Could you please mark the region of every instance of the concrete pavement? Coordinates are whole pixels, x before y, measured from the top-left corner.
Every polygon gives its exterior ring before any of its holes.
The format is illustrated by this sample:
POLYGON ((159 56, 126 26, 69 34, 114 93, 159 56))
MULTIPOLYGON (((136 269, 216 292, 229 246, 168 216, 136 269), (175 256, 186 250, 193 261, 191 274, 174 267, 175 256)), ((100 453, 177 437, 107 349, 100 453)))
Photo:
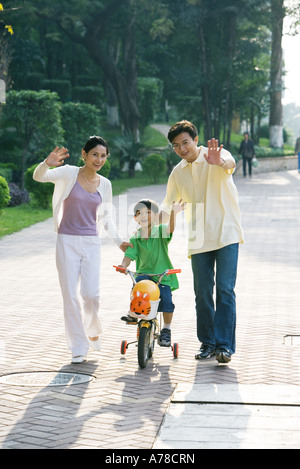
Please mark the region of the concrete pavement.
MULTIPOLYGON (((134 340, 136 328, 122 324, 119 317, 127 311, 130 286, 129 278, 116 273, 111 265, 121 262, 122 254, 109 240, 103 240, 101 292, 102 299, 100 315, 103 323, 102 351, 89 353, 87 363, 72 366, 65 341, 61 299, 55 264, 55 237, 51 219, 0 240, 0 448, 5 449, 130 449, 270 448, 300 448, 300 337, 300 264, 299 230, 300 226, 300 179, 297 171, 258 174, 251 179, 234 176, 239 192, 246 243, 240 247, 239 272, 236 290, 238 315, 237 330, 237 351, 229 365, 219 365, 214 359, 201 363, 193 358, 199 346, 196 337, 191 265, 186 255, 185 225, 180 219, 170 247, 170 255, 175 267, 181 267, 180 288, 174 295, 176 310, 172 331, 173 340, 179 343, 179 358, 175 361, 170 350, 157 347, 146 369, 140 371, 137 361, 136 347, 132 344, 124 357, 120 355, 121 339, 134 340)), ((124 236, 132 231, 132 204, 141 197, 149 197, 162 202, 165 186, 150 186, 131 190, 126 195, 114 198, 117 221, 124 236)))

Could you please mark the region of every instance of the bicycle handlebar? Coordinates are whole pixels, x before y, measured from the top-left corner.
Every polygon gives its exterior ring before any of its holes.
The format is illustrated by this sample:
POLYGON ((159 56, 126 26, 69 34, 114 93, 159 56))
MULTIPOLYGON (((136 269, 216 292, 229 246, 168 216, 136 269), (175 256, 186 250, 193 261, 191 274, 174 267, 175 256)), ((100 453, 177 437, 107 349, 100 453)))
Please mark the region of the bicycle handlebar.
POLYGON ((125 273, 127 269, 125 268, 113 265, 113 266, 116 270, 117 271, 124 272, 125 273))
POLYGON ((181 269, 167 269, 169 270, 165 272, 167 272, 167 275, 178 273, 181 273, 181 269))
POLYGON ((165 272, 156 274, 144 273, 146 274, 135 272, 133 272, 126 268, 121 267, 113 265, 113 266, 116 270, 117 271, 125 273, 130 273, 134 275, 141 275, 156 276, 161 277, 159 276, 169 275, 177 273, 181 273, 181 269, 167 269, 165 272))

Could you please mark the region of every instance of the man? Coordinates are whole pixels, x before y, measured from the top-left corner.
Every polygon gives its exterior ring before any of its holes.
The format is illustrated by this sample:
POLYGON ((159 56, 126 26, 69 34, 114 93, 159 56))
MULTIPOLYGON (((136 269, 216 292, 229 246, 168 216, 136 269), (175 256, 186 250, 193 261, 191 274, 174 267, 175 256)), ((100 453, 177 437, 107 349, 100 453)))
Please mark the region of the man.
POLYGON ((238 154, 242 154, 243 164, 243 176, 246 177, 247 173, 247 164, 248 166, 249 177, 253 176, 252 175, 252 161, 255 156, 255 152, 254 145, 253 141, 249 139, 249 135, 248 132, 244 132, 244 139, 241 143, 238 154))
POLYGON ((234 288, 236 279, 239 243, 243 243, 243 237, 240 221, 240 212, 238 204, 238 193, 232 178, 232 174, 235 168, 235 161, 231 154, 227 151, 214 139, 208 141, 208 147, 198 147, 198 138, 196 126, 188 121, 181 121, 171 127, 168 134, 168 138, 177 154, 183 160, 173 169, 168 181, 166 195, 161 208, 163 213, 169 213, 173 202, 187 203, 185 212, 189 227, 189 238, 188 249, 193 271, 197 319, 197 336, 202 345, 194 358, 199 359, 206 359, 215 355, 219 363, 228 363, 235 350, 236 309, 234 288), (214 303, 213 294, 215 270, 216 270, 216 307, 214 303))

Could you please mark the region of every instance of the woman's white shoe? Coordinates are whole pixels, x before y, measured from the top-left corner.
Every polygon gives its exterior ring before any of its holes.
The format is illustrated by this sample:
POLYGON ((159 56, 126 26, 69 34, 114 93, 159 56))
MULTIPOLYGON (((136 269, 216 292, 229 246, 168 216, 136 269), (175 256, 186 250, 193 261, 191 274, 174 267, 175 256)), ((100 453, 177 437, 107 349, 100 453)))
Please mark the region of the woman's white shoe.
POLYGON ((96 351, 100 351, 101 349, 101 344, 99 336, 96 340, 91 340, 89 337, 89 342, 91 347, 96 351))
POLYGON ((73 357, 72 358, 72 364, 84 363, 83 362, 85 361, 85 357, 81 355, 73 357))

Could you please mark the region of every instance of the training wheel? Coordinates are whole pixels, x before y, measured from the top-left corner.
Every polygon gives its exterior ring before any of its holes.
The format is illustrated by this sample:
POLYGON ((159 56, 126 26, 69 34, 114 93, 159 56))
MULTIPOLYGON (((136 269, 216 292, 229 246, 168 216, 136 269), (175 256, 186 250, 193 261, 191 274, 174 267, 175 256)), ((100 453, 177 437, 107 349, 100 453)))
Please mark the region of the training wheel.
POLYGON ((172 347, 173 355, 173 356, 175 359, 178 358, 179 351, 179 347, 178 343, 174 343, 172 347))
POLYGON ((121 348, 120 351, 122 355, 125 355, 128 347, 128 344, 126 340, 123 340, 121 344, 121 348))

